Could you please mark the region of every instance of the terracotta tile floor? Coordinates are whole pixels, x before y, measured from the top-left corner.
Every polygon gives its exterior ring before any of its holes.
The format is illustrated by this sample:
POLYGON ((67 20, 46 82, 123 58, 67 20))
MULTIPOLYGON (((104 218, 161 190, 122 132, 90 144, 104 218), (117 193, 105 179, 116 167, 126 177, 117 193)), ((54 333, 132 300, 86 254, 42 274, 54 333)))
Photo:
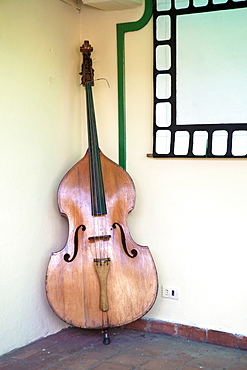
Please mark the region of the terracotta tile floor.
POLYGON ((221 347, 203 343, 178 338, 174 338, 161 334, 146 333, 119 328, 108 330, 112 342, 108 345, 104 345, 102 341, 103 337, 101 331, 91 330, 84 330, 76 328, 70 328, 62 330, 58 333, 39 340, 21 348, 0 357, 0 369, 9 370, 46 370, 50 369, 57 370, 83 370, 87 369, 104 370, 126 370, 135 369, 152 370, 156 369, 173 370, 194 370, 199 369, 216 370, 247 370, 247 351, 221 347))

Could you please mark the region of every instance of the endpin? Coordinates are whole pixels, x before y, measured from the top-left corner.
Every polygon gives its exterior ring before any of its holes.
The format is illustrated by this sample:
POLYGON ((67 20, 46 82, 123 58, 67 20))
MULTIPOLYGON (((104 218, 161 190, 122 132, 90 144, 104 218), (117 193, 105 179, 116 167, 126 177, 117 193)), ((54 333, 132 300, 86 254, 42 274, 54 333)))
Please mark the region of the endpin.
POLYGON ((104 335, 103 344, 107 345, 110 344, 110 339, 108 333, 108 329, 104 329, 103 334, 104 332, 104 335))

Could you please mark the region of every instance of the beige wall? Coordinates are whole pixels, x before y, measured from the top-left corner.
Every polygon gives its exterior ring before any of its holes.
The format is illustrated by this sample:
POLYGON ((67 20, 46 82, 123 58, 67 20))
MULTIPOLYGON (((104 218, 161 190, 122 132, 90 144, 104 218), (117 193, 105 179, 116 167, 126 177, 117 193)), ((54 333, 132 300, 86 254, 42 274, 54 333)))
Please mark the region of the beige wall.
MULTIPOLYGON (((246 262, 246 247, 247 199, 246 195, 247 181, 247 160, 205 160, 153 159, 147 158, 146 154, 152 152, 152 21, 147 26, 140 31, 126 34, 126 81, 127 137, 127 169, 135 182, 137 193, 136 209, 129 215, 129 224, 133 237, 138 243, 149 246, 157 265, 160 288, 156 303, 147 316, 152 318, 233 333, 247 335, 247 327, 246 262), (162 298, 160 289, 162 285, 177 288, 179 292, 179 300, 173 300, 162 298)), ((102 149, 116 160, 117 116, 116 98, 115 94, 117 89, 115 24, 138 19, 142 16, 142 9, 119 13, 104 13, 84 7, 82 14, 82 36, 91 40, 95 48, 95 67, 97 75, 107 77, 111 84, 111 89, 107 90, 103 83, 97 83, 95 89, 96 106, 102 149)))
MULTIPOLYGON (((1 238, 0 285, 1 295, 0 354, 57 331, 65 326, 53 313, 47 303, 44 288, 45 273, 50 253, 63 248, 67 235, 67 225, 58 212, 56 201, 56 189, 63 175, 79 159, 86 149, 85 111, 84 96, 81 105, 78 73, 80 66, 79 45, 88 38, 94 48, 93 59, 96 78, 106 77, 111 85, 110 90, 104 81, 96 82, 94 89, 95 105, 99 131, 100 145, 104 153, 116 161, 118 156, 117 125, 116 23, 140 19, 143 9, 118 12, 104 12, 84 6, 81 12, 59 0, 45 0, 13 1, 1 0, 0 5, 1 88, 0 111, 1 132, 0 139, 1 177, 0 186, 1 208, 1 238)), ((247 335, 247 324, 246 320, 247 302, 245 285, 246 277, 246 259, 245 230, 247 218, 247 199, 245 195, 247 186, 246 160, 156 160, 145 157, 152 149, 152 27, 151 22, 143 30, 126 35, 127 139, 127 168, 135 183, 137 192, 136 208, 128 218, 133 238, 140 244, 149 245, 157 266, 160 284, 179 288, 179 301, 163 299, 159 290, 156 303, 147 316, 157 319, 247 335)))
POLYGON ((62 248, 66 240, 67 228, 66 221, 59 216, 56 200, 56 191, 60 180, 65 173, 81 156, 80 90, 78 76, 78 71, 80 67, 78 46, 80 41, 79 12, 72 7, 58 0, 30 0, 26 1, 18 0, 11 1, 3 0, 0 3, 0 84, 1 88, 0 109, 0 160, 1 164, 0 197, 1 210, 0 215, 1 242, 0 281, 0 353, 6 352, 41 337, 61 329, 64 325, 52 312, 47 302, 45 294, 45 277, 46 269, 51 252, 62 248))

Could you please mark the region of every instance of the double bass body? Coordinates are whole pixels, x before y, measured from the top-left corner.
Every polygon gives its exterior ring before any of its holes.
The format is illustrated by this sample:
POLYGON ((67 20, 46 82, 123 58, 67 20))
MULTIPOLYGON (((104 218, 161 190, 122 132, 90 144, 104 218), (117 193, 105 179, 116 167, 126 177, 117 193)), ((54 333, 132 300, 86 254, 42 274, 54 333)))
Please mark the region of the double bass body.
MULTIPOLYGON (((104 155, 98 148, 97 136, 91 91, 91 86, 86 86, 88 114, 89 147, 84 157, 70 169, 61 182, 58 191, 58 200, 60 211, 68 219, 69 227, 68 241, 62 250, 52 254, 47 271, 46 288, 48 300, 55 313, 63 320, 72 325, 83 328, 105 328, 123 325, 133 321, 141 317, 151 308, 155 301, 157 293, 157 272, 149 248, 138 245, 133 240, 128 229, 127 220, 128 213, 134 208, 135 200, 135 189, 132 181, 127 172, 104 155)), ((88 73, 87 69, 90 64, 87 59, 92 49, 86 41, 82 50, 86 50, 83 64, 86 69, 83 74, 88 73)), ((88 82, 93 77, 87 77, 88 82)))
POLYGON ((64 249, 52 255, 47 273, 47 289, 48 299, 55 312, 66 322, 84 328, 99 328, 123 325, 137 319, 146 313, 154 303, 156 297, 157 285, 156 271, 152 257, 147 247, 141 247, 133 241, 128 230, 126 219, 127 214, 134 208, 135 190, 131 179, 123 169, 101 154, 101 160, 107 208, 107 215, 91 216, 91 196, 89 184, 89 161, 88 154, 70 170, 60 184, 58 196, 60 211, 68 217, 69 225, 69 239, 64 249), (107 311, 102 311, 99 276, 96 270, 94 260, 98 258, 109 258, 110 265, 106 283, 108 303, 109 307, 107 311), (78 251, 73 261, 67 263, 64 258, 67 252, 73 259, 76 238, 78 244, 78 251), (106 238, 90 241, 89 237, 99 237, 99 234, 106 238), (83 225, 78 229, 78 225, 83 225))

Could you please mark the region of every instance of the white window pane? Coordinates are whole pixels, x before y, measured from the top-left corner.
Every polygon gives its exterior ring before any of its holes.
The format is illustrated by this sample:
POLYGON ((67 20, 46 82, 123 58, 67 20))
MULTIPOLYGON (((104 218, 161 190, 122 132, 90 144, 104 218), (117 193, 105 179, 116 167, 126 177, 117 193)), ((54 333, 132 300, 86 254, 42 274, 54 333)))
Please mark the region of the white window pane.
POLYGON ((247 45, 246 41, 247 29, 247 8, 224 11, 218 11, 177 16, 177 124, 247 123, 247 91, 246 87, 247 75, 246 61, 247 59, 247 45))
POLYGON ((171 132, 168 130, 158 130, 156 134, 156 152, 159 154, 168 154, 170 153, 171 137, 171 132))
POLYGON ((188 154, 189 142, 189 132, 187 131, 178 131, 175 133, 175 137, 174 154, 177 155, 186 155, 188 154))
POLYGON ((160 127, 167 127, 171 125, 171 104, 168 102, 162 102, 156 104, 156 125, 160 127))
POLYGON ((232 155, 235 156, 243 156, 247 155, 247 131, 245 130, 237 130, 233 132, 232 139, 232 155))
POLYGON ((175 0, 175 8, 177 9, 181 9, 188 8, 189 4, 189 0, 175 0))
POLYGON ((194 155, 205 156, 207 151, 208 141, 208 132, 206 131, 195 131, 193 137, 193 146, 192 151, 194 155))
POLYGON ((163 70, 168 70, 171 66, 171 50, 169 45, 158 45, 156 49, 156 69, 160 71, 163 70))
POLYGON ((171 0, 157 0, 157 11, 166 11, 171 9, 171 0))
POLYGON ((228 132, 224 130, 217 130, 213 132, 212 141, 212 154, 215 155, 225 155, 227 151, 227 146, 228 132))
POLYGON ((170 39, 170 16, 166 15, 161 15, 163 16, 158 16, 156 22, 156 36, 158 41, 162 41, 170 39))
POLYGON ((206 6, 208 4, 208 0, 193 0, 193 5, 196 7, 206 6))
POLYGON ((225 3, 229 0, 213 0, 213 4, 220 4, 225 3))
POLYGON ((171 78, 170 74, 159 74, 157 75, 156 86, 156 97, 159 99, 166 99, 170 97, 171 95, 171 78))

